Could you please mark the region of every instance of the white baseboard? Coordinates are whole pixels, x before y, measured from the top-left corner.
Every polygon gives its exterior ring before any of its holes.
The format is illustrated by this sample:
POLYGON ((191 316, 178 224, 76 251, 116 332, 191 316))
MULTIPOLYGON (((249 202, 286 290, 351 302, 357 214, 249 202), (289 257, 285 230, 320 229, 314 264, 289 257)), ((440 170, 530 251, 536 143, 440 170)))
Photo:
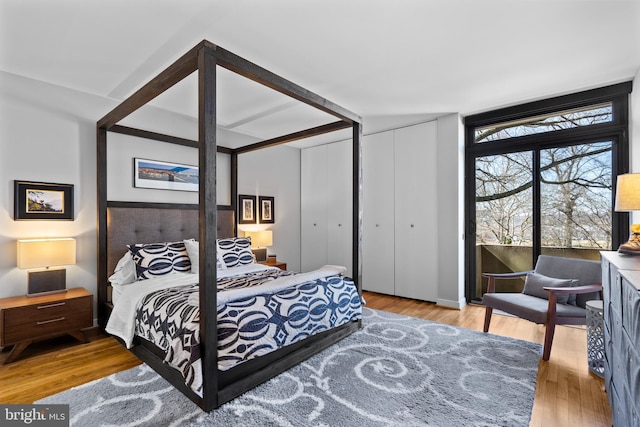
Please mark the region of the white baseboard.
POLYGON ((466 306, 466 300, 462 299, 458 301, 443 299, 439 298, 436 302, 437 305, 455 309, 461 309, 466 306))

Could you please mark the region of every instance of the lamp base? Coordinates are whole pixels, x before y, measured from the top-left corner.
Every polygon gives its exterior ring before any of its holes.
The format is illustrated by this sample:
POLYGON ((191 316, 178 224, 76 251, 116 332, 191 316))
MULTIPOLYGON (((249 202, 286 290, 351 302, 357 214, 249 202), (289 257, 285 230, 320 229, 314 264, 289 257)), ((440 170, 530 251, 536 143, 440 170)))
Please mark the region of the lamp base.
POLYGON ((630 227, 630 235, 629 240, 625 243, 621 244, 618 250, 619 253, 631 255, 640 255, 640 224, 632 224, 630 227))
POLYGON ((50 294, 66 292, 66 269, 62 268, 58 269, 49 269, 38 271, 32 271, 28 272, 28 297, 40 296, 50 294))
POLYGON ((267 249, 265 248, 253 248, 251 249, 255 257, 257 263, 258 262, 263 262, 267 260, 267 249))

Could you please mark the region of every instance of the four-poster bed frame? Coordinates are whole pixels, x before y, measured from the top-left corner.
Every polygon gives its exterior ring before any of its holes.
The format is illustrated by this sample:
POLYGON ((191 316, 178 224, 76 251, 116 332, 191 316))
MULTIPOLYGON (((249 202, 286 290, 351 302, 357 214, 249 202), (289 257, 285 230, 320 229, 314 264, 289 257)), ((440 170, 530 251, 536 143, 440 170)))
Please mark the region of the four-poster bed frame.
MULTIPOLYGON (((361 295, 360 241, 361 237, 361 150, 362 126, 360 117, 349 111, 216 45, 204 40, 189 51, 97 122, 98 284, 98 313, 100 325, 104 328, 110 312, 110 302, 108 298, 108 279, 114 260, 108 261, 109 241, 109 209, 142 209, 197 210, 197 236, 201 260, 216 259, 216 244, 219 216, 224 210, 235 212, 237 201, 237 155, 244 153, 348 128, 352 128, 353 158, 353 245, 352 256, 354 281, 361 295), (199 149, 199 204, 190 206, 169 204, 130 203, 107 200, 107 141, 108 131, 149 139, 193 147, 199 149), (334 116, 338 121, 235 149, 216 146, 216 66, 220 66, 334 116), (198 141, 117 125, 120 121, 195 71, 198 71, 198 141), (216 152, 231 154, 231 206, 216 206, 216 152)), ((244 363, 226 372, 217 369, 217 322, 215 310, 200 310, 200 331, 203 378, 203 396, 198 396, 185 385, 178 372, 162 363, 163 359, 141 344, 131 350, 206 411, 211 410, 306 359, 355 331, 361 326, 361 321, 353 322, 308 338, 267 355, 244 363)), ((215 262, 200 262, 199 267, 199 307, 216 307, 217 297, 216 288, 202 285, 217 282, 215 262)))

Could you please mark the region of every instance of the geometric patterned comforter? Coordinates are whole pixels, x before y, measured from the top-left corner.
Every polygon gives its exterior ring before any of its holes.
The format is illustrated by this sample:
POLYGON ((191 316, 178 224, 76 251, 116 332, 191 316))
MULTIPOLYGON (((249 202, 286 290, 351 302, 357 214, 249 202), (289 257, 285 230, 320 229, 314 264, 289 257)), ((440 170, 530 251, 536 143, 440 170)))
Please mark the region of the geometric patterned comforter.
MULTIPOLYGON (((332 276, 302 283, 273 293, 261 293, 218 306, 218 369, 227 370, 247 360, 261 356, 315 334, 361 318, 362 314, 362 301, 353 282, 341 276, 332 276)), ((181 372, 187 385, 202 396, 202 385, 199 330, 199 307, 191 302, 197 299, 198 285, 194 284, 153 292, 144 298, 137 313, 135 334, 152 342, 166 352, 165 362, 181 372)), ((271 269, 218 279, 218 292, 250 286, 258 286, 280 277, 295 274, 277 269, 271 269)))

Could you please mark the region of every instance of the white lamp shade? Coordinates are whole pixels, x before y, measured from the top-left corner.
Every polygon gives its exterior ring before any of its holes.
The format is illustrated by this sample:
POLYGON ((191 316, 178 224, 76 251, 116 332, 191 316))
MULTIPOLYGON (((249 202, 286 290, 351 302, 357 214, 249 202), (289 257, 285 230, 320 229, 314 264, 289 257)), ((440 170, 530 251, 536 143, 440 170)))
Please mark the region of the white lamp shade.
POLYGON ((630 173, 617 176, 617 182, 615 204, 615 211, 629 211, 640 210, 640 173, 630 173))
POLYGON ((246 231, 245 236, 251 237, 251 241, 252 247, 268 247, 273 245, 272 236, 272 230, 264 230, 262 231, 246 231))
POLYGON ((23 269, 68 265, 72 265, 76 263, 76 243, 74 238, 61 238, 57 239, 39 239, 17 240, 17 267, 23 269))

